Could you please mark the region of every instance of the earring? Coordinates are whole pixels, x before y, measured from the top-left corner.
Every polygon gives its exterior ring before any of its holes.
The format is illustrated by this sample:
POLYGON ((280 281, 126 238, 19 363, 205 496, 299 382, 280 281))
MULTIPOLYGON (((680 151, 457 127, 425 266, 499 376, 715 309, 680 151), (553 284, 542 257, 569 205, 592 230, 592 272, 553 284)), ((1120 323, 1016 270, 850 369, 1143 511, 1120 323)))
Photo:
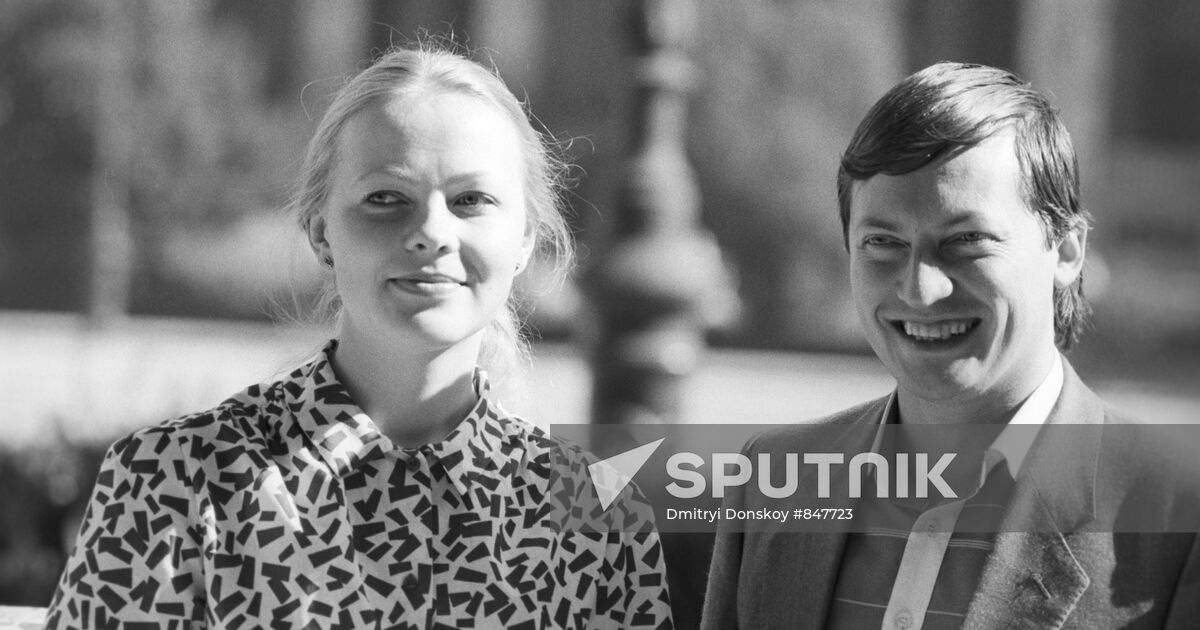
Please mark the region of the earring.
POLYGON ((323 264, 329 268, 333 270, 334 264, 332 257, 328 255, 326 255, 323 260, 323 264))

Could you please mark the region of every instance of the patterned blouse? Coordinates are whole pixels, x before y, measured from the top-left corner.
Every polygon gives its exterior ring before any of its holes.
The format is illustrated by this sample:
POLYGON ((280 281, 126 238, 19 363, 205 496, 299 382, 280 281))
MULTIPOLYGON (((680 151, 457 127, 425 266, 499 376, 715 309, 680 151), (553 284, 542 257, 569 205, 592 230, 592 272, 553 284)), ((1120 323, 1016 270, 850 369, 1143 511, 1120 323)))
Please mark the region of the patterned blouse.
POLYGON ((105 458, 73 552, 49 608, 47 628, 137 628, 671 628, 664 560, 650 509, 634 495, 607 510, 609 529, 570 526, 568 521, 597 503, 585 469, 591 456, 504 412, 491 398, 482 371, 474 379, 479 401, 467 418, 441 442, 411 449, 396 447, 354 403, 329 363, 337 342, 330 342, 316 359, 277 382, 254 386, 210 410, 137 431, 113 445, 105 458))

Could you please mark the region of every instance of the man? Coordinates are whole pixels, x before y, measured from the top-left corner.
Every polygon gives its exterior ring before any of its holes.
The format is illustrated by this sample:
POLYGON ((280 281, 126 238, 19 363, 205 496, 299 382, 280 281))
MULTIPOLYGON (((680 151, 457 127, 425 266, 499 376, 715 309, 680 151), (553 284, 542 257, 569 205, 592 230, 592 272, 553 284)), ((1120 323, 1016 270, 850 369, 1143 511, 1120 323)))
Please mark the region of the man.
MULTIPOLYGON (((1048 100, 1008 72, 988 67, 942 62, 909 76, 887 93, 862 120, 841 161, 838 194, 853 296, 868 342, 897 382, 895 393, 816 422, 818 426, 866 427, 861 451, 885 450, 882 426, 941 425, 935 435, 969 425, 956 446, 964 453, 978 453, 975 485, 964 494, 931 500, 863 501, 854 518, 876 518, 890 527, 854 527, 832 534, 732 527, 719 534, 709 579, 703 626, 715 630, 735 628, 1200 628, 1200 551, 1195 533, 1179 531, 1180 513, 1197 502, 1194 470, 1165 456, 1173 447, 1133 430, 1086 387, 1060 353, 1075 341, 1087 311, 1081 280, 1089 218, 1080 203, 1076 160, 1068 133, 1048 100), (965 518, 994 524, 987 533, 972 535, 960 532, 965 518), (1052 435, 1051 425, 1089 425, 1052 435), (1022 440, 1016 427, 1032 426, 1033 436, 1022 440)), ((810 452, 806 426, 777 429, 748 443, 745 454, 810 452)), ((725 504, 741 508, 784 507, 749 490, 728 496, 725 504)))

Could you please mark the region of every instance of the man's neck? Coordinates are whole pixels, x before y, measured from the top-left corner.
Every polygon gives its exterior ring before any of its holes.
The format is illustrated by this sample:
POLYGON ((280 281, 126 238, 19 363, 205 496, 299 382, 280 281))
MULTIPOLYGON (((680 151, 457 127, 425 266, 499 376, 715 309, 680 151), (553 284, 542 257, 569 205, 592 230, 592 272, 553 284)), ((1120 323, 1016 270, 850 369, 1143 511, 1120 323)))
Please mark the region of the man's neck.
POLYGON ((902 388, 897 391, 896 405, 899 420, 901 424, 990 425, 1004 425, 1014 416, 1024 398, 1014 400, 1012 396, 987 393, 944 400, 932 400, 919 396, 902 388))
POLYGON ((981 415, 987 413, 964 407, 952 407, 945 405, 922 405, 919 398, 906 398, 901 390, 893 402, 896 406, 894 412, 902 428, 898 434, 899 449, 911 452, 945 453, 954 452, 973 460, 982 458, 983 453, 1004 428, 1015 413, 1015 408, 1003 417, 981 415), (998 419, 990 422, 977 420, 989 417, 998 419))
POLYGON ((992 384, 983 391, 963 389, 955 395, 933 398, 901 386, 897 390, 898 419, 901 423, 951 425, 1004 425, 1010 422, 1032 394, 1045 384, 1054 370, 1061 374, 1062 360, 1056 348, 1050 347, 1047 352, 1025 363, 1027 370, 1019 379, 1010 379, 992 384))

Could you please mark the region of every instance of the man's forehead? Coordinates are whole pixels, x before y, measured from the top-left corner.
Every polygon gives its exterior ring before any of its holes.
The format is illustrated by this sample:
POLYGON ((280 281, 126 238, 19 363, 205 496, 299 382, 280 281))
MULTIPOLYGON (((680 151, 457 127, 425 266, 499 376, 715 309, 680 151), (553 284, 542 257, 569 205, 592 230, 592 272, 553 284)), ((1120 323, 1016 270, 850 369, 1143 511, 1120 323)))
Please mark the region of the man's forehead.
POLYGON ((952 152, 917 170, 901 175, 878 174, 868 179, 854 181, 851 186, 850 226, 895 227, 914 218, 935 219, 940 224, 952 225, 988 217, 1016 205, 1027 212, 1019 163, 1016 157, 1012 137, 1006 135, 992 137, 976 145, 952 152))

